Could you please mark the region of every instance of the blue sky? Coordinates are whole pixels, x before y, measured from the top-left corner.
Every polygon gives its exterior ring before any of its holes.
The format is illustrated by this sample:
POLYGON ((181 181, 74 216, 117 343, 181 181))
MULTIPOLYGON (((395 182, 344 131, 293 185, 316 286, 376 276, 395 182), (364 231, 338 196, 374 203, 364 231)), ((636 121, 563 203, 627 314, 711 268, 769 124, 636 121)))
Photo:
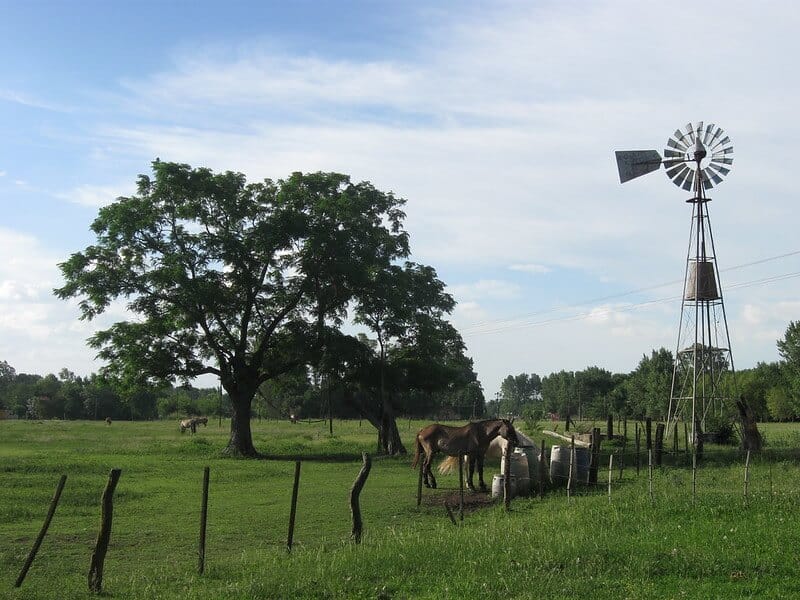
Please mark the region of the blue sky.
POLYGON ((659 172, 620 186, 612 153, 618 149, 662 149, 672 131, 690 121, 716 122, 733 138, 735 148, 733 172, 713 193, 710 207, 735 360, 738 369, 777 359, 775 341, 800 313, 800 267, 793 157, 800 124, 797 117, 798 81, 794 74, 800 13, 790 2, 676 2, 669 5, 629 1, 444 3, 440 2, 0 2, 0 292, 0 357, 22 372, 57 372, 62 366, 84 375, 99 369, 84 341, 94 330, 126 315, 119 304, 97 323, 80 323, 75 305, 51 297, 60 280, 56 264, 92 242, 89 226, 100 206, 132 191, 136 177, 154 158, 278 179, 293 171, 336 170, 406 198, 414 259, 434 266, 460 303, 452 319, 465 338, 488 397, 493 396, 505 374, 599 367, 626 373, 652 348, 675 347, 690 216, 684 193, 659 172))

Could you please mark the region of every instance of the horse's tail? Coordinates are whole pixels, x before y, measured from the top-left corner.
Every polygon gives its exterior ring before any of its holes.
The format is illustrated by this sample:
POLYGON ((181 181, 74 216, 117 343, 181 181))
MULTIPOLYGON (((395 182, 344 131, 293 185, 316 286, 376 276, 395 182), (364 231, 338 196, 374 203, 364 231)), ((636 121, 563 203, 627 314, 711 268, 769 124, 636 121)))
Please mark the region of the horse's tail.
POLYGON ((457 468, 459 462, 460 456, 447 456, 438 467, 439 474, 445 475, 449 474, 457 468))
POLYGON ((411 467, 416 469, 422 449, 422 445, 419 439, 418 434, 415 438, 415 452, 413 460, 411 467))

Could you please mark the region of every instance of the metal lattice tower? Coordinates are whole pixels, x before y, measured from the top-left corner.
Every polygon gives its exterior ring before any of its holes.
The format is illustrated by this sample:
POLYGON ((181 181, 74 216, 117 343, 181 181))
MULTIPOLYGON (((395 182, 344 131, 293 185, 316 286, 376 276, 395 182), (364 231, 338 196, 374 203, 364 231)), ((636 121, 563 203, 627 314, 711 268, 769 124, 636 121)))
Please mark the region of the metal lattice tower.
POLYGON ((705 193, 731 171, 733 146, 721 128, 700 122, 695 125, 687 124, 684 131, 679 129, 668 140, 663 159, 656 150, 616 152, 620 181, 624 182, 664 166, 668 177, 678 186, 695 194, 687 201, 693 208, 686 262, 680 321, 671 386, 667 431, 668 436, 679 419, 690 421, 693 444, 697 442, 696 424, 704 425, 707 415, 720 413, 729 399, 724 397, 721 383, 723 372, 735 373, 730 340, 708 207, 710 199, 705 193))

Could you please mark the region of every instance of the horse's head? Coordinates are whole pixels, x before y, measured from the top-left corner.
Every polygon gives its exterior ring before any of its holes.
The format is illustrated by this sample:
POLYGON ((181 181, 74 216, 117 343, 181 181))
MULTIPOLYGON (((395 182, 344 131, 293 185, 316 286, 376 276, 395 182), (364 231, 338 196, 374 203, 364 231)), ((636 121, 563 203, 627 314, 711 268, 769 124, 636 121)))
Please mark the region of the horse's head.
POLYGON ((501 425, 498 432, 501 437, 507 440, 508 443, 512 446, 519 446, 519 440, 515 429, 513 426, 512 421, 506 419, 502 419, 501 425))

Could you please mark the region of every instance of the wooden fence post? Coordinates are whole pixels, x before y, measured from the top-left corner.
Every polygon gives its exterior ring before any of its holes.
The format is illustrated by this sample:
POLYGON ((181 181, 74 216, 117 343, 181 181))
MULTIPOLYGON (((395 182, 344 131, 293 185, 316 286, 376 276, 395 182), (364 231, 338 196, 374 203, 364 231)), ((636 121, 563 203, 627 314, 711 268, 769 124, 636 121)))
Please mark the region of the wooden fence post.
MULTIPOLYGON (((464 519, 464 478, 463 467, 464 459, 463 455, 459 455, 459 488, 460 492, 459 499, 459 517, 462 522, 464 519)), ((508 471, 506 471, 506 476, 508 476, 508 471)))
POLYGON ((208 501, 209 479, 210 467, 205 466, 203 472, 202 495, 201 505, 200 526, 199 548, 198 557, 199 555, 198 571, 201 576, 204 572, 205 564, 206 534, 208 501))
POLYGON ((444 501, 444 506, 449 517, 453 525, 458 525, 458 523, 455 518, 453 514, 452 510, 447 501, 444 501))
POLYGON ((745 466, 744 481, 744 495, 745 503, 748 504, 748 495, 749 473, 749 467, 750 463, 751 451, 747 450, 745 466))
POLYGON ((121 474, 121 469, 111 469, 106 487, 101 498, 101 526, 91 558, 88 576, 88 585, 91 592, 98 593, 102 592, 102 583, 104 562, 107 551, 111 533, 113 512, 113 494, 121 474))
POLYGON ((613 453, 609 455, 608 479, 608 494, 609 504, 612 500, 612 480, 613 458, 614 457, 613 453))
POLYGON ((675 422, 673 426, 673 446, 674 464, 677 464, 678 446, 678 433, 677 422, 675 422))
POLYGON ((360 545, 363 525, 359 502, 359 497, 369 475, 371 468, 371 458, 367 452, 362 452, 362 466, 351 489, 350 496, 350 505, 353 524, 352 528, 351 537, 356 543, 360 545))
POLYGON ((302 461, 298 460, 295 463, 294 481, 292 494, 288 533, 287 540, 287 551, 291 551, 293 542, 293 537, 296 514, 296 509, 299 485, 301 462, 302 461))
POLYGON ((63 474, 60 479, 53 497, 50 503, 49 509, 41 529, 27 557, 23 567, 16 580, 15 587, 20 588, 32 563, 46 534, 56 509, 67 478, 67 474, 63 474))
POLYGON ((651 417, 646 417, 645 429, 646 449, 650 451, 653 447, 652 442, 652 421, 651 417))
POLYGON ((510 511, 511 495, 511 484, 510 461, 510 453, 507 446, 506 450, 503 455, 504 467, 504 478, 503 482, 504 486, 503 488, 504 496, 504 506, 506 511, 510 511))
POLYGON ((591 438, 590 465, 587 483, 596 485, 598 476, 599 464, 600 442, 600 428, 593 428, 591 438))
POLYGON ((619 459, 619 480, 621 481, 623 477, 623 471, 625 462, 627 443, 627 437, 626 434, 623 438, 623 442, 622 451, 621 455, 619 459))
POLYGON ((545 439, 542 439, 542 443, 540 447, 540 451, 538 467, 539 485, 539 489, 540 497, 544 497, 545 481, 546 474, 545 443, 545 439))
POLYGON ((696 495, 696 491, 697 469, 697 453, 693 450, 697 447, 693 444, 692 461, 692 504, 695 505, 696 495))
POLYGON ((685 420, 684 422, 684 450, 685 454, 689 454, 689 439, 688 426, 685 420))
POLYGON ((417 488, 417 504, 418 508, 421 505, 422 495, 423 480, 424 458, 419 465, 418 483, 417 488))
POLYGON ((571 492, 573 481, 574 466, 575 452, 575 439, 574 435, 571 436, 570 455, 567 488, 567 498, 569 503, 571 496, 571 492))
POLYGON ((653 489, 653 453, 652 449, 648 449, 648 473, 649 495, 652 504, 654 500, 653 489))
POLYGON ((636 473, 638 477, 640 470, 641 459, 640 454, 640 449, 641 433, 638 422, 635 422, 635 443, 636 465, 636 473))
POLYGON ((661 467, 662 465, 662 460, 664 441, 664 437, 665 427, 664 423, 658 423, 656 427, 655 438, 655 462, 656 466, 661 467))

